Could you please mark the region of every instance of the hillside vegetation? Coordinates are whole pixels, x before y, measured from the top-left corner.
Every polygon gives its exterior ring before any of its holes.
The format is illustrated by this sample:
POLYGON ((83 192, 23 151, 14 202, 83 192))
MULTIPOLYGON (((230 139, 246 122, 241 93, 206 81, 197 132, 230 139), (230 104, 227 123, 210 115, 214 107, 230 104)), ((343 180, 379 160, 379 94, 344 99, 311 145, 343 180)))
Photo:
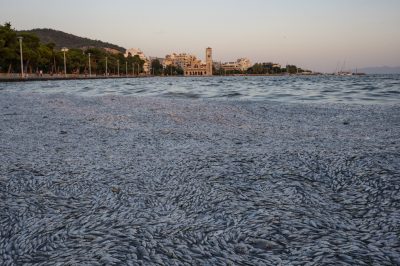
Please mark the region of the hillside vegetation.
POLYGON ((40 38, 41 43, 54 43, 56 46, 56 48, 66 47, 71 48, 84 48, 88 47, 97 48, 108 48, 117 50, 124 53, 126 49, 120 46, 98 40, 94 40, 87 38, 81 37, 71 34, 56 30, 50 29, 31 29, 33 30, 23 31, 24 32, 33 33, 40 38))

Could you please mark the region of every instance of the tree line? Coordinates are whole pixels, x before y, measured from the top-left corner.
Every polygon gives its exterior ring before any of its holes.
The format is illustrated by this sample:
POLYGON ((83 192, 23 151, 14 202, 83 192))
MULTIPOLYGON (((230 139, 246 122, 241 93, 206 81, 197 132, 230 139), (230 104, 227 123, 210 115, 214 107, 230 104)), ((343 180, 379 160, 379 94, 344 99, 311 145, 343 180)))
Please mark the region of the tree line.
POLYGON ((214 67, 213 71, 214 75, 232 75, 239 74, 260 75, 267 75, 292 74, 296 74, 305 72, 306 70, 301 69, 294 65, 287 65, 287 66, 283 68, 273 63, 255 63, 255 64, 246 70, 240 71, 242 70, 226 70, 226 72, 223 68, 215 69, 214 67))
POLYGON ((151 74, 157 76, 171 76, 182 75, 184 74, 184 70, 179 66, 169 65, 165 67, 164 67, 158 59, 153 59, 151 62, 151 74))
MULTIPOLYGON (((36 73, 41 72, 51 74, 59 74, 64 72, 64 55, 61 49, 57 49, 55 43, 41 43, 39 38, 36 34, 29 32, 18 32, 12 28, 11 23, 6 23, 0 26, 0 73, 21 73, 20 52, 20 47, 18 37, 22 37, 22 46, 24 73, 36 73)), ((120 75, 133 74, 133 70, 137 74, 143 72, 143 67, 144 61, 140 59, 138 55, 132 56, 130 54, 125 58, 123 53, 112 53, 100 48, 91 47, 84 49, 72 48, 65 52, 67 73, 72 74, 85 74, 89 73, 89 52, 90 56, 91 74, 104 75, 106 70, 106 60, 107 62, 107 71, 109 75, 118 74, 118 64, 120 75)))

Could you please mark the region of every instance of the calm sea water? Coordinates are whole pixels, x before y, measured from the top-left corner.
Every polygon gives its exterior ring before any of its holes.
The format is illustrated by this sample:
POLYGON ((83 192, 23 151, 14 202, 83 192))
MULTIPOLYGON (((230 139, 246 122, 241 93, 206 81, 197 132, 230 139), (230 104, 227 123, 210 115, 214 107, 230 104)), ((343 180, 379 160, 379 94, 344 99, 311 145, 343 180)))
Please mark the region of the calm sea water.
POLYGON ((0 83, 0 96, 2 91, 27 91, 41 93, 69 93, 88 96, 93 96, 113 94, 118 95, 149 96, 181 98, 243 99, 252 100, 266 100, 286 102, 318 102, 322 103, 333 102, 356 103, 377 103, 381 104, 390 103, 400 103, 400 75, 368 75, 366 76, 314 76, 234 77, 213 77, 209 78, 203 77, 164 77, 96 80, 42 81, 15 83, 0 83))

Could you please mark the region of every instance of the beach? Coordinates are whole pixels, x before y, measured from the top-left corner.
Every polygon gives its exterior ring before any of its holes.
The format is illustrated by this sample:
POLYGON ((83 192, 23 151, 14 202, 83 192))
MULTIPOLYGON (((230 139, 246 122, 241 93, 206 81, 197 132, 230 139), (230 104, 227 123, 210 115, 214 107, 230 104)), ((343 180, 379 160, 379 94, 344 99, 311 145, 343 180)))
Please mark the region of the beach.
POLYGON ((190 99, 109 95, 91 97, 69 94, 1 91, 0 99, 0 265, 7 265, 144 265, 342 265, 400 265, 400 259, 400 108, 399 104, 280 103, 270 101, 190 99))

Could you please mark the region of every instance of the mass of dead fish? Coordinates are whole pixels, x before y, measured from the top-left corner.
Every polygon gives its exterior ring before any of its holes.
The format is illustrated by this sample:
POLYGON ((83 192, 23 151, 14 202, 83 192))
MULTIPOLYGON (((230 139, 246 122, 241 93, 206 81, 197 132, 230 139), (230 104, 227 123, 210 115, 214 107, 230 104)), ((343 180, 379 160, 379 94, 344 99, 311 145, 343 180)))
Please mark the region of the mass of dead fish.
POLYGON ((262 101, 215 101, 184 99, 140 98, 117 96, 87 97, 68 95, 1 92, 0 97, 0 265, 400 265, 400 105, 285 104, 262 101))

